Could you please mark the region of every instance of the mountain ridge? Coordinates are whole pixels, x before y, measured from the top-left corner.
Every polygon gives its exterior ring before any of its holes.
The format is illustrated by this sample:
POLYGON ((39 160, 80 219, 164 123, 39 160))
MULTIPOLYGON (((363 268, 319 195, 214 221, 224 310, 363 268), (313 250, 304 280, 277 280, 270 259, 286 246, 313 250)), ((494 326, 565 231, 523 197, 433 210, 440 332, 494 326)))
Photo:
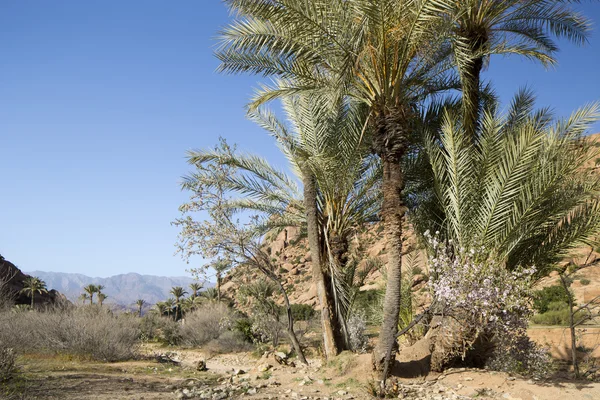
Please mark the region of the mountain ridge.
MULTIPOLYGON (((48 288, 56 289, 70 300, 74 302, 82 302, 78 299, 83 291, 83 287, 89 284, 104 285, 103 293, 107 295, 106 304, 117 304, 123 306, 130 306, 138 299, 144 299, 149 305, 166 299, 170 296, 169 291, 174 286, 181 286, 189 291, 189 284, 197 281, 190 277, 179 276, 169 277, 143 274, 132 272, 105 277, 92 277, 85 274, 35 270, 25 273, 38 277, 46 282, 48 288)), ((207 282, 205 288, 213 285, 207 282)))

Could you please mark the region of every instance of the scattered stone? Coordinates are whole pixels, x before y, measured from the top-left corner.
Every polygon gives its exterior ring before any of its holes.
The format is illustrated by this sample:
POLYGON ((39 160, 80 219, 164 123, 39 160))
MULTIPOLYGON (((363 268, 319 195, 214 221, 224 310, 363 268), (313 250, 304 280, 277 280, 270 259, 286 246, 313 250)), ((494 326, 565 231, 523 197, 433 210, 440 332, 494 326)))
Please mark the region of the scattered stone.
POLYGON ((273 367, 269 364, 263 364, 259 366, 258 366, 257 370, 259 371, 257 372, 265 372, 272 368, 273 367))
POLYGON ((207 370, 206 363, 204 360, 199 360, 196 365, 196 370, 200 372, 202 372, 207 370))
POLYGON ((253 395, 257 393, 257 389, 256 388, 252 388, 250 389, 247 390, 249 391, 245 392, 249 395, 253 395))

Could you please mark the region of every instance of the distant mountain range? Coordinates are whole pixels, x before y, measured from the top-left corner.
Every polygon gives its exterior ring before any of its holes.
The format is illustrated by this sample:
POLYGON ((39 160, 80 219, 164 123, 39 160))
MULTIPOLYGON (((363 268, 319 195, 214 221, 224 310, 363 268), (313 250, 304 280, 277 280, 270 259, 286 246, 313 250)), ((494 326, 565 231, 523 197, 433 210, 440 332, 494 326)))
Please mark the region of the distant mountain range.
MULTIPOLYGON (((108 297, 104 302, 126 306, 132 306, 137 299, 143 299, 150 305, 170 297, 169 291, 175 286, 182 286, 189 292, 189 286, 194 280, 189 277, 167 277, 147 275, 142 275, 135 273, 120 274, 106 278, 90 277, 82 274, 38 271, 33 271, 26 274, 38 277, 46 282, 48 289, 54 289, 63 294, 71 301, 77 302, 79 297, 83 292, 83 287, 89 284, 100 284, 106 287, 102 290, 108 297)), ((212 287, 214 284, 206 284, 205 287, 212 287)))

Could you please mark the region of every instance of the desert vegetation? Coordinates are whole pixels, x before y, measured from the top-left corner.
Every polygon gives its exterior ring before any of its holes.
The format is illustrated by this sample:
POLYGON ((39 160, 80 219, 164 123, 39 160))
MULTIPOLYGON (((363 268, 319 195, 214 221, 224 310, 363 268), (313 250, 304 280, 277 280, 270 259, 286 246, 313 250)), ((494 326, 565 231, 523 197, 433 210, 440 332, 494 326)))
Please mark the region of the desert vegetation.
MULTIPOLYGON (((259 361, 256 379, 268 381, 275 368, 299 368, 303 371, 319 371, 315 364, 344 376, 358 359, 377 373, 360 383, 364 396, 399 397, 407 394, 391 377, 401 371, 421 376, 461 367, 515 374, 541 383, 560 372, 593 381, 598 375, 592 349, 582 348, 581 331, 599 322, 600 295, 579 303, 572 287, 591 284, 581 273, 597 265, 596 250, 600 244, 600 180, 594 168, 600 158, 600 148, 587 135, 600 117, 600 103, 586 104, 565 118, 538 106, 532 89, 522 89, 505 105, 494 94, 494 82, 482 82, 482 69, 498 55, 512 54, 550 66, 556 63, 557 38, 585 44, 591 24, 566 1, 426 1, 384 0, 276 1, 226 0, 233 17, 220 34, 217 55, 220 73, 263 75, 273 79, 249 99, 248 118, 261 127, 283 153, 287 164, 279 168, 260 155, 247 153, 226 139, 186 154, 189 170, 180 184, 189 199, 179 207, 177 251, 186 261, 202 259, 206 264, 188 271, 198 280, 188 287, 172 287, 169 298, 152 305, 139 298, 128 312, 117 312, 106 305, 102 285, 85 285, 78 304, 36 307, 35 294, 47 291, 44 281, 29 276, 21 292, 31 299, 28 309, 13 305, 14 295, 0 279, 0 383, 17 380, 19 357, 31 354, 69 355, 78 359, 111 363, 152 358, 180 365, 170 352, 200 349, 205 352, 195 371, 206 372, 206 358, 233 353, 253 354, 259 361), (568 365, 556 361, 544 344, 530 338, 531 326, 564 325, 569 335, 568 365), (294 302, 298 286, 315 290, 310 304, 294 302), (384 245, 374 253, 372 245, 377 239, 384 245), (270 356, 278 364, 264 366, 270 356), (280 249, 272 247, 283 234, 280 249), (582 249, 588 256, 580 263, 582 249)), ((256 395, 256 388, 244 388, 246 395, 256 395)), ((316 379, 302 377, 302 387, 316 379)))

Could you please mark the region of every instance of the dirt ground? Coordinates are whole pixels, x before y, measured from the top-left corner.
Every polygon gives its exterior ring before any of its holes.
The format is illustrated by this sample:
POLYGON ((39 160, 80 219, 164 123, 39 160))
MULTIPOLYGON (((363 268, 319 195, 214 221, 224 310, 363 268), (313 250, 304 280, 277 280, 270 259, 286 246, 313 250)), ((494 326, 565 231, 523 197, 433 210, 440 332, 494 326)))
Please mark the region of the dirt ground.
MULTIPOLYGON (((17 383, 26 391, 17 399, 64 400, 110 399, 147 400, 170 399, 226 399, 230 398, 257 399, 370 399, 368 385, 376 382, 370 367, 370 354, 358 355, 343 353, 328 364, 312 358, 309 366, 279 365, 271 355, 258 358, 248 353, 209 356, 198 350, 174 350, 176 360, 180 361, 179 365, 159 363, 154 359, 108 364, 48 356, 30 355, 19 359, 24 378, 17 383), (196 371, 197 360, 205 360, 208 370, 203 372, 196 371)), ((441 375, 430 375, 425 378, 397 380, 405 399, 428 399, 437 400, 474 398, 499 400, 510 399, 534 400, 577 399, 600 399, 600 383, 569 380, 560 376, 546 382, 537 382, 501 373, 459 369, 449 371, 441 375)))

